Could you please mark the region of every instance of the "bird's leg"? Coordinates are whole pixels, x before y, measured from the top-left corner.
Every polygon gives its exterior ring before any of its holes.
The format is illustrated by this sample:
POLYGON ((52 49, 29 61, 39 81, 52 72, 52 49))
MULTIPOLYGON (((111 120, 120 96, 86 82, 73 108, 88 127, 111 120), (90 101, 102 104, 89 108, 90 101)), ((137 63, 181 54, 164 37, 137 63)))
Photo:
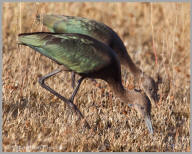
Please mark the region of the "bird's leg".
POLYGON ((72 71, 71 76, 72 81, 71 85, 74 90, 75 86, 75 72, 72 71))
MULTIPOLYGON (((56 96, 62 100, 66 103, 77 113, 79 117, 85 120, 85 123, 86 127, 90 129, 90 125, 88 123, 85 119, 83 115, 75 104, 72 104, 74 103, 70 100, 69 100, 62 96, 51 88, 44 83, 45 80, 54 75, 64 70, 62 69, 58 69, 54 71, 40 78, 39 77, 39 82, 41 86, 56 96)), ((81 80, 80 82, 74 91, 71 97, 73 100, 79 88, 80 84, 84 78, 79 79, 81 80)))
POLYGON ((85 77, 81 77, 78 81, 78 85, 77 86, 73 92, 72 95, 69 100, 72 102, 74 101, 74 98, 77 93, 82 82, 84 78, 85 77))
MULTIPOLYGON (((72 71, 71 75, 71 79, 72 79, 71 85, 74 90, 75 87, 75 82, 76 84, 75 77, 75 72, 72 71)), ((90 80, 96 84, 98 82, 94 79, 92 79, 90 80)), ((79 83, 79 80, 78 81, 79 83)))

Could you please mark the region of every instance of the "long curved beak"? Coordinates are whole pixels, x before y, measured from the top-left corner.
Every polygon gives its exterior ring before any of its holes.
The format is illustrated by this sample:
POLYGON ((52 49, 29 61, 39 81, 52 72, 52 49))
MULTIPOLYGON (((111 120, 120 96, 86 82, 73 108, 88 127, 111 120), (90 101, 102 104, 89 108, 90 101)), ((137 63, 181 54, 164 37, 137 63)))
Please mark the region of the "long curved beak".
POLYGON ((159 100, 157 93, 155 93, 151 96, 151 100, 150 98, 151 102, 153 102, 155 104, 157 104, 159 100))
POLYGON ((150 116, 148 114, 145 118, 145 122, 150 133, 153 134, 153 130, 152 125, 150 118, 150 116))
POLYGON ((157 93, 154 94, 154 99, 155 103, 158 103, 159 99, 157 93))

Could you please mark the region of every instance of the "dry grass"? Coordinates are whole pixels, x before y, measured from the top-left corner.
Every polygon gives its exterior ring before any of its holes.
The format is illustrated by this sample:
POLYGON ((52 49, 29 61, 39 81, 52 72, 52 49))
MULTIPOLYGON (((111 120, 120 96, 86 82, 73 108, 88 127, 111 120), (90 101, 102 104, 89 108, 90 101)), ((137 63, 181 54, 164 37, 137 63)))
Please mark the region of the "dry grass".
MULTIPOLYGON (((4 3, 3 8, 3 119, 3 151, 190 151, 190 3, 152 3, 120 3, 88 2, 84 3, 78 2, 64 3, 4 3), (35 16, 39 13, 46 13, 61 14, 85 17, 103 22, 113 28, 120 36, 124 42, 129 53, 138 66, 139 66, 148 74, 155 78, 158 72, 163 80, 158 92, 161 98, 158 106, 152 106, 152 120, 154 131, 154 135, 149 135, 144 123, 137 115, 134 109, 129 108, 126 104, 117 99, 108 86, 104 81, 97 80, 97 85, 90 80, 84 81, 76 98, 75 102, 83 113, 93 128, 90 130, 85 129, 82 124, 66 105, 41 87, 38 83, 38 77, 46 74, 57 68, 57 65, 47 58, 26 47, 18 47, 16 43, 18 33, 25 32, 46 31, 48 30, 35 22, 35 16), (157 55, 157 64, 155 64, 154 50, 157 55)), ((70 74, 66 73, 62 73, 48 80, 49 85, 64 95, 69 96, 72 91, 70 84, 70 74)), ((124 68, 122 68, 124 85, 129 88, 133 86, 133 76, 124 68)))

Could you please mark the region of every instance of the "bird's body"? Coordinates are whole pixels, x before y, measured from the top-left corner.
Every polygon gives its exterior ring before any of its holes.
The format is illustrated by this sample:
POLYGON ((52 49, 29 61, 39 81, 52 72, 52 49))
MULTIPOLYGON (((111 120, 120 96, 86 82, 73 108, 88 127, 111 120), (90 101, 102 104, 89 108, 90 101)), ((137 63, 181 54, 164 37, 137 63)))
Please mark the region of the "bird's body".
MULTIPOLYGON (((129 63, 133 63, 131 59, 127 53, 126 49, 122 41, 116 33, 111 28, 100 22, 98 22, 94 20, 90 20, 86 18, 72 16, 54 15, 45 15, 41 18, 43 23, 51 32, 62 33, 77 33, 87 35, 96 39, 111 47, 117 54, 123 64, 126 65, 127 61, 126 59, 129 58, 129 63)), ((141 70, 137 70, 138 68, 133 69, 134 66, 131 67, 132 71, 136 71, 135 70, 139 71, 141 70)), ((40 17, 38 17, 39 19, 40 21, 40 17)))
POLYGON ((101 42, 95 39, 85 35, 79 34, 71 34, 67 33, 60 34, 44 32, 37 33, 25 33, 19 35, 19 43, 30 47, 34 49, 44 55, 50 58, 59 64, 64 66, 65 70, 72 71, 77 73, 84 78, 97 78, 105 80, 109 85, 116 95, 122 99, 125 102, 133 105, 138 112, 145 120, 150 131, 152 133, 152 128, 150 120, 150 116, 151 106, 150 102, 147 96, 144 94, 135 90, 125 90, 122 84, 121 77, 121 70, 120 63, 115 52, 110 48, 101 42))
MULTIPOLYGON (((116 54, 105 45, 100 43, 96 40, 93 40, 92 38, 85 35, 77 34, 71 34, 69 33, 65 34, 41 32, 39 33, 31 33, 29 34, 25 33, 23 38, 20 34, 20 39, 22 43, 27 45, 44 55, 53 60, 57 63, 64 66, 67 70, 77 73, 82 76, 94 78, 103 78, 103 73, 107 77, 106 71, 102 73, 103 67, 107 70, 119 66, 119 64, 112 64, 118 62, 116 54), (100 71, 101 73, 94 73, 100 71)), ((120 72, 121 72, 120 68, 116 68, 111 70, 109 75, 113 76, 117 73, 120 81, 120 72), (110 73, 114 72, 114 74, 110 73)))
POLYGON ((42 17, 38 16, 38 20, 42 20, 43 24, 44 25, 48 27, 48 28, 51 32, 62 33, 77 33, 87 35, 96 39, 102 42, 110 47, 116 52, 121 63, 122 64, 126 66, 134 76, 135 80, 136 81, 142 84, 141 85, 141 86, 149 97, 153 102, 157 102, 157 87, 155 81, 149 76, 142 72, 140 68, 135 65, 131 58, 128 54, 126 48, 124 44, 116 32, 106 25, 100 22, 98 22, 94 20, 90 20, 86 18, 72 16, 56 15, 42 15, 42 17))

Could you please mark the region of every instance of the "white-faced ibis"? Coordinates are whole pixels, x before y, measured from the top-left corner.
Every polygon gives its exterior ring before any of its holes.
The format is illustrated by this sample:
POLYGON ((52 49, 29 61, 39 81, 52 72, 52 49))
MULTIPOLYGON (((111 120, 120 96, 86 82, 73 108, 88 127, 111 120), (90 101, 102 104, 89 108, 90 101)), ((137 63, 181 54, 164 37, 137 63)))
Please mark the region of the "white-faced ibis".
POLYGON ((75 110, 82 119, 84 117, 79 110, 73 102, 75 96, 79 88, 82 81, 86 78, 101 79, 107 82, 116 95, 124 102, 128 105, 133 106, 145 121, 150 133, 153 133, 152 125, 150 119, 151 105, 150 101, 147 96, 140 91, 134 90, 125 90, 122 84, 120 63, 116 53, 109 47, 101 42, 97 40, 86 35, 71 33, 60 33, 40 32, 35 33, 27 33, 19 34, 19 44, 25 45, 37 51, 51 59, 63 67, 47 75, 40 78, 39 81, 42 87, 46 89, 58 97, 65 102, 75 110), (64 70, 65 71, 72 71, 80 75, 81 77, 78 84, 69 100, 67 99, 56 92, 45 84, 44 80, 64 70))
MULTIPOLYGON (((157 91, 157 85, 153 79, 142 71, 140 68, 135 65, 128 53, 124 44, 116 32, 114 32, 111 28, 104 24, 100 22, 98 22, 94 20, 90 20, 86 18, 72 16, 56 15, 43 15, 42 14, 41 19, 39 15, 37 17, 38 20, 42 20, 43 25, 47 26, 48 28, 51 32, 62 33, 78 33, 90 36, 106 44, 114 50, 117 54, 119 58, 121 63, 129 68, 130 72, 134 75, 135 81, 139 82, 140 85, 150 99, 153 103, 157 103, 158 102, 157 91)), ((72 85, 74 85, 74 73, 72 73, 72 85)))

